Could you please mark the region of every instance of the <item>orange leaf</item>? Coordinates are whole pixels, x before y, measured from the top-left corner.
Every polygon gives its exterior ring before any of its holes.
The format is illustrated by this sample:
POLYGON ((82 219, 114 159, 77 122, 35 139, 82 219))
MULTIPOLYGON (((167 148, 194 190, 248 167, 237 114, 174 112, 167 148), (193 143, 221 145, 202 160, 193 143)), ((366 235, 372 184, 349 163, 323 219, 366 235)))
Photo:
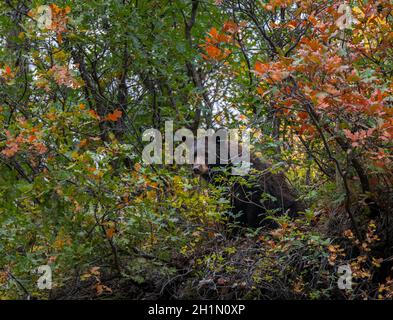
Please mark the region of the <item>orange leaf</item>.
POLYGON ((121 119, 122 113, 122 111, 118 109, 116 109, 113 113, 109 114, 105 117, 105 120, 116 122, 120 117, 121 119))
POLYGON ((111 227, 106 230, 106 234, 107 238, 111 239, 115 233, 115 228, 113 227, 111 227))
POLYGON ((81 148, 87 145, 88 141, 87 139, 84 139, 80 141, 79 146, 81 148))
POLYGON ((213 45, 207 45, 205 49, 207 54, 210 58, 217 59, 221 56, 221 50, 213 45))
POLYGON ((216 28, 214 27, 212 27, 210 31, 210 34, 213 39, 217 39, 219 34, 216 28))
POLYGON ((257 91, 260 95, 264 95, 265 91, 263 88, 259 87, 257 87, 256 91, 257 89, 257 91))
POLYGON ((36 140, 38 138, 34 135, 30 135, 28 138, 28 140, 30 143, 36 140))
POLYGON ((7 75, 11 75, 11 68, 8 66, 6 66, 5 69, 5 71, 7 75))
POLYGON ((264 64, 258 61, 255 64, 255 72, 259 74, 259 75, 263 75, 269 71, 269 67, 268 64, 264 64))

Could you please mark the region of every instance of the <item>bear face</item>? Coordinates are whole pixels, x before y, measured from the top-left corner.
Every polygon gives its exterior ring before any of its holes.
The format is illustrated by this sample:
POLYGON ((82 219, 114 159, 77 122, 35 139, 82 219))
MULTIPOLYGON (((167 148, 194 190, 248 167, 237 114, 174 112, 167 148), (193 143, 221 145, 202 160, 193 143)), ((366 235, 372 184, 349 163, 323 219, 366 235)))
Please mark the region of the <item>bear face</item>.
POLYGON ((209 182, 213 182, 213 173, 215 169, 224 165, 220 162, 219 152, 220 144, 217 139, 213 147, 211 141, 206 136, 205 138, 197 139, 194 145, 194 163, 192 169, 193 173, 200 176, 209 182))
POLYGON ((233 168, 233 164, 234 160, 239 161, 241 153, 241 144, 229 142, 229 140, 221 138, 218 136, 211 139, 206 137, 196 140, 194 144, 194 163, 192 169, 193 173, 200 176, 209 182, 215 184, 215 178, 221 175, 226 171, 233 168))

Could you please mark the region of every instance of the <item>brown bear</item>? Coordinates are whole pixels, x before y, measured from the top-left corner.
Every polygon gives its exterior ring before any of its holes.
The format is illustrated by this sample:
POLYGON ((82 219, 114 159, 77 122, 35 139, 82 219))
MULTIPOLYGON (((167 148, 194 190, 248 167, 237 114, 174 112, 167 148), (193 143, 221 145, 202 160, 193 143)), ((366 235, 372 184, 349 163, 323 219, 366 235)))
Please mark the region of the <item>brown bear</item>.
MULTIPOLYGON (((250 169, 246 175, 237 177, 232 175, 231 171, 233 164, 228 156, 227 161, 220 161, 224 158, 220 155, 222 143, 226 144, 228 141, 217 139, 215 148, 211 152, 215 152, 216 163, 209 164, 208 158, 209 152, 208 144, 206 138, 205 145, 201 147, 198 143, 194 143, 194 157, 193 172, 209 182, 217 186, 227 186, 228 194, 231 201, 231 220, 241 225, 254 228, 260 227, 271 228, 275 227, 276 223, 270 219, 265 218, 270 215, 278 215, 287 214, 293 218, 297 213, 304 210, 305 208, 302 202, 297 200, 295 191, 290 185, 286 177, 282 172, 276 173, 272 173, 271 166, 263 162, 251 152, 250 155, 250 169)), ((238 151, 241 153, 241 146, 238 151)))

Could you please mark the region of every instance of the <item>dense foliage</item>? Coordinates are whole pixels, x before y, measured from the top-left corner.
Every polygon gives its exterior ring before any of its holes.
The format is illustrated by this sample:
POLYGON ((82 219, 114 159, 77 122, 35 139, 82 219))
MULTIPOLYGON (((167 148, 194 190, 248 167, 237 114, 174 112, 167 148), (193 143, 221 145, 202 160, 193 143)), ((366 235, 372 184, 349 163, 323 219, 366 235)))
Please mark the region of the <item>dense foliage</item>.
POLYGON ((112 0, 76 1, 4 0, 0 5, 0 299, 53 298, 171 298, 272 299, 276 298, 339 299, 390 299, 393 294, 392 256, 393 168, 393 6, 390 0, 324 1, 260 0, 112 0), (251 132, 253 153, 272 164, 272 170, 285 171, 308 208, 295 219, 274 216, 280 227, 274 230, 246 230, 234 236, 226 217, 231 207, 224 188, 208 185, 192 175, 188 165, 145 165, 142 160, 142 132, 153 127, 163 131, 166 120, 173 120, 175 128, 246 128, 251 132), (35 271, 40 265, 50 265, 54 284, 50 291, 37 288, 38 275, 35 271), (341 264, 351 266, 353 281, 352 291, 337 288, 338 268, 341 264))

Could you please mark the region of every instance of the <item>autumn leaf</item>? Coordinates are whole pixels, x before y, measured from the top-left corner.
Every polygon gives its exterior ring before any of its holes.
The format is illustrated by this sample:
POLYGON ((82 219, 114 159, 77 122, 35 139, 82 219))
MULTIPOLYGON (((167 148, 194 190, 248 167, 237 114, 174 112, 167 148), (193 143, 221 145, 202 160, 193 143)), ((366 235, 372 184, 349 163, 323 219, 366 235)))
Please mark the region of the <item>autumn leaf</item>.
POLYGON ((212 38, 216 40, 218 38, 219 34, 216 28, 214 27, 212 27, 209 33, 212 38))
MULTIPOLYGON (((58 6, 57 5, 53 3, 49 5, 51 9, 52 17, 51 15, 52 23, 49 29, 54 31, 56 32, 58 37, 63 33, 67 31, 67 26, 68 19, 67 14, 71 11, 71 7, 67 6, 63 9, 58 6)), ((59 40, 61 44, 61 37, 59 40)))
POLYGON ((70 70, 67 66, 55 65, 49 70, 48 74, 53 76, 53 77, 55 81, 58 85, 64 85, 71 88, 76 89, 80 87, 81 85, 77 79, 75 79, 70 70))
POLYGON ((108 239, 112 239, 113 235, 114 235, 116 230, 115 229, 114 227, 109 227, 111 228, 106 229, 106 235, 108 239))
POLYGON ((103 285, 99 284, 98 283, 95 287, 96 289, 97 295, 101 295, 103 293, 104 289, 103 285))
POLYGON ((10 158, 12 157, 19 151, 19 147, 18 144, 14 143, 12 143, 5 149, 1 151, 3 152, 0 152, 8 158, 10 158))
POLYGON ((263 97, 266 93, 266 90, 265 89, 261 87, 257 87, 256 89, 258 94, 262 95, 263 97))
POLYGON ((214 59, 218 60, 222 54, 222 52, 219 48, 215 47, 217 46, 211 45, 210 44, 205 46, 205 50, 207 54, 207 55, 203 57, 206 59, 214 59))
POLYGON ((298 117, 303 120, 309 119, 307 118, 309 117, 307 112, 298 112, 298 117))
POLYGON ((270 69, 268 64, 264 64, 259 61, 258 60, 255 64, 255 69, 254 67, 255 72, 259 75, 263 75, 267 73, 269 70, 270 69))
POLYGON ((90 109, 88 112, 90 115, 91 116, 96 119, 99 120, 100 120, 100 116, 94 111, 96 110, 90 109))
POLYGON ((82 148, 88 144, 88 140, 86 139, 84 139, 80 141, 78 146, 81 148, 82 148))
POLYGON ((31 143, 36 140, 37 140, 37 137, 34 135, 30 135, 27 140, 29 140, 27 141, 31 143))
POLYGON ((34 146, 33 144, 34 149, 37 153, 42 155, 42 154, 46 153, 48 149, 47 148, 44 143, 38 142, 40 143, 34 143, 34 146))
POLYGON ((116 122, 117 121, 122 117, 122 111, 118 109, 116 109, 113 113, 109 114, 105 117, 105 120, 110 121, 116 122))
POLYGON ((135 171, 139 172, 140 171, 142 167, 140 163, 135 163, 134 168, 135 171))
POLYGON ((112 293, 112 289, 100 283, 96 284, 95 288, 98 296, 99 295, 100 295, 104 293, 104 292, 111 293, 112 293))
POLYGON ((226 21, 223 26, 223 31, 226 32, 231 33, 235 33, 237 32, 239 28, 237 24, 235 22, 228 20, 230 21, 226 21))

